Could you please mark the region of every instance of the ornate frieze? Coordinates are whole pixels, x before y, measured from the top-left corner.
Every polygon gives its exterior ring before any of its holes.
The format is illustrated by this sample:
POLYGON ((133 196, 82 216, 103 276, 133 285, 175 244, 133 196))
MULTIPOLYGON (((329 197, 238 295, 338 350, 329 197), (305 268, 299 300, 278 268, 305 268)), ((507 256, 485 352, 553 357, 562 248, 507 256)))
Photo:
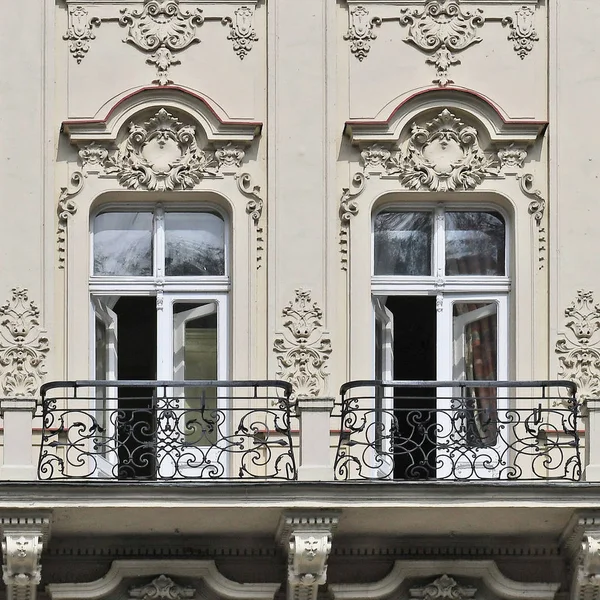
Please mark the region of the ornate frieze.
POLYGON ((600 328, 600 305, 594 303, 593 291, 578 290, 576 298, 565 311, 566 320, 564 333, 560 334, 556 343, 555 351, 559 356, 559 377, 576 382, 578 387, 578 394, 580 399, 597 398, 600 394, 600 336, 598 332, 600 328))
POLYGON ((474 597, 477 591, 474 587, 460 585, 452 578, 445 574, 424 586, 411 588, 409 591, 411 598, 416 598, 424 600, 466 600, 474 597))
POLYGON ((82 6, 73 6, 69 8, 69 25, 67 31, 63 36, 63 39, 69 41, 69 50, 79 65, 89 50, 89 42, 95 39, 95 35, 93 32, 93 27, 99 27, 102 21, 97 17, 90 17, 88 11, 82 6))
POLYGON ((484 153, 479 144, 478 133, 474 127, 467 125, 445 108, 437 117, 423 125, 413 124, 406 147, 393 154, 387 163, 386 174, 398 174, 401 183, 408 189, 438 191, 444 192, 449 191, 475 189, 487 176, 499 174, 495 158, 484 153))
POLYGON ((58 260, 58 265, 60 269, 64 269, 67 238, 67 227, 68 219, 74 215, 77 211, 77 206, 73 198, 83 189, 84 179, 82 172, 76 171, 71 175, 71 186, 61 187, 57 208, 58 225, 57 230, 58 260))
POLYGON ((145 585, 137 587, 131 587, 129 590, 129 598, 133 599, 148 600, 182 600, 194 598, 196 591, 194 587, 186 587, 178 585, 171 579, 163 574, 153 580, 149 583, 145 585))
POLYGON ((49 344, 47 333, 40 325, 40 313, 36 304, 28 299, 28 290, 23 288, 13 288, 11 299, 0 307, 0 387, 2 395, 6 397, 32 397, 36 395, 46 373, 44 362, 49 351, 49 344))
POLYGON ((479 28, 483 27, 484 21, 481 10, 463 12, 456 1, 446 2, 442 0, 431 0, 426 5, 423 10, 407 8, 401 9, 400 25, 408 26, 408 34, 405 40, 430 55, 427 62, 436 66, 436 77, 433 81, 442 87, 454 82, 448 77, 448 70, 452 65, 461 63, 455 54, 482 40, 477 34, 479 28))
POLYGON ((278 367, 277 376, 293 385, 294 389, 293 397, 315 397, 322 394, 327 376, 327 362, 332 350, 328 332, 324 331, 322 326, 323 312, 316 302, 312 301, 310 290, 296 289, 294 299, 282 310, 283 324, 287 331, 283 334, 279 334, 274 341, 274 351, 277 356, 278 367))
POLYGON ((247 6, 242 6, 234 11, 234 17, 223 17, 222 23, 229 26, 230 30, 227 39, 233 42, 233 49, 242 61, 252 48, 254 42, 258 41, 259 38, 253 28, 253 10, 247 6))
POLYGON ((377 17, 370 18, 370 12, 363 6, 356 6, 349 11, 349 27, 347 32, 344 36, 344 40, 350 41, 350 47, 351 51, 360 62, 367 56, 371 48, 371 41, 377 37, 373 30, 374 26, 379 26, 383 21, 377 17))
POLYGON ((535 13, 534 9, 528 6, 521 6, 515 13, 515 17, 506 17, 501 21, 504 26, 508 25, 510 29, 508 39, 513 42, 514 49, 518 56, 523 59, 532 51, 534 42, 539 41, 539 37, 535 29, 535 25, 534 21, 535 13))

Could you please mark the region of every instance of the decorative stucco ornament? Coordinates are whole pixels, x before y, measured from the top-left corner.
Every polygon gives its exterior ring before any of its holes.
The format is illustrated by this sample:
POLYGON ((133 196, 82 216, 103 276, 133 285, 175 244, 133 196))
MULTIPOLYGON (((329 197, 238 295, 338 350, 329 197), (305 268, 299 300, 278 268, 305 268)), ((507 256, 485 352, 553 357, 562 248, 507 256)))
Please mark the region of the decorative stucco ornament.
POLYGON ((576 300, 569 305, 564 314, 567 319, 565 324, 566 328, 565 332, 559 335, 554 351, 559 355, 559 377, 576 382, 578 387, 578 395, 581 400, 592 398, 598 398, 600 394, 600 323, 600 305, 594 304, 593 291, 578 290, 576 300))
POLYGON ((376 169, 379 170, 384 168, 391 155, 391 150, 388 148, 379 144, 373 144, 363 149, 360 154, 364 171, 368 171, 376 169))
POLYGON ((197 144, 195 126, 185 125, 163 108, 158 111, 156 115, 141 125, 132 123, 129 128, 129 133, 123 151, 118 151, 106 160, 106 172, 116 174, 119 183, 126 188, 162 191, 193 188, 207 174, 216 175, 218 164, 213 153, 200 149, 197 144))
POLYGON ((58 267, 64 270, 67 239, 67 229, 68 219, 77 213, 77 206, 73 198, 80 192, 84 184, 84 177, 81 172, 77 171, 72 174, 70 186, 61 187, 57 208, 58 225, 57 230, 58 260, 58 267))
POLYGON ((534 42, 539 41, 539 37, 535 29, 534 19, 535 11, 531 7, 523 6, 516 11, 514 17, 506 17, 501 21, 504 26, 508 25, 510 29, 510 33, 507 38, 514 42, 514 49, 518 56, 523 59, 532 51, 534 42))
POLYGON ((88 11, 82 6, 69 7, 69 26, 65 34, 62 39, 69 41, 69 49, 74 58, 80 63, 89 50, 89 42, 95 39, 95 35, 93 32, 93 27, 99 27, 102 21, 97 17, 89 17, 88 11))
POLYGON ((200 41, 196 36, 197 27, 204 23, 204 17, 201 9, 197 8, 191 11, 180 9, 179 0, 145 0, 144 7, 140 10, 126 8, 122 9, 119 24, 124 27, 128 27, 128 32, 125 41, 148 53, 152 53, 146 61, 151 64, 155 64, 157 69, 157 77, 154 82, 164 86, 170 83, 169 70, 172 65, 180 62, 173 53, 183 50, 192 44, 200 41))
POLYGON ((456 1, 430 0, 422 11, 418 9, 407 8, 401 9, 400 24, 409 27, 408 35, 405 41, 432 55, 426 61, 436 66, 436 77, 433 81, 442 87, 454 82, 448 77, 448 70, 452 65, 461 63, 454 53, 462 51, 474 44, 483 41, 477 34, 477 30, 485 24, 482 11, 478 9, 474 12, 463 12, 456 1))
POLYGON ((500 161, 501 168, 522 168, 527 157, 528 153, 524 148, 515 147, 514 144, 510 144, 509 146, 499 149, 497 153, 500 161))
POLYGON ((534 178, 532 174, 525 174, 519 177, 519 182, 520 188, 524 195, 532 199, 528 207, 528 211, 534 218, 538 227, 541 223, 544 215, 546 203, 540 190, 535 188, 534 183, 534 178))
POLYGON ((183 587, 177 584, 168 577, 164 575, 160 575, 148 584, 140 587, 133 587, 129 589, 129 596, 131 599, 152 600, 179 600, 190 599, 194 597, 196 592, 195 588, 191 587, 183 587))
POLYGON ((82 167, 86 173, 92 170, 102 170, 104 163, 108 157, 108 149, 96 143, 93 142, 83 147, 79 150, 78 155, 80 159, 82 167))
POLYGON ((0 307, 0 393, 5 397, 31 397, 36 395, 46 373, 44 362, 49 350, 49 343, 46 331, 40 327, 40 313, 37 305, 28 299, 28 290, 23 288, 13 288, 11 299, 0 307))
POLYGON ((239 191, 248 199, 246 207, 246 212, 250 217, 254 223, 256 232, 256 268, 258 269, 262 266, 262 262, 264 250, 264 231, 261 224, 261 220, 264 202, 260 194, 261 189, 259 185, 255 185, 249 172, 236 175, 236 180, 239 191))
POLYGON ((215 151, 215 156, 220 170, 222 167, 240 167, 245 156, 245 152, 241 147, 234 145, 230 142, 215 151))
POLYGON ((382 21, 379 17, 370 18, 370 12, 363 6, 357 6, 349 11, 349 27, 347 33, 343 36, 344 40, 350 41, 350 47, 351 51, 360 62, 367 56, 371 48, 371 41, 378 37, 373 30, 373 26, 380 26, 382 21))
POLYGON ((342 270, 347 270, 348 256, 348 231, 351 219, 358 214, 359 208, 356 199, 365 189, 367 176, 360 172, 356 172, 352 178, 351 183, 351 187, 342 188, 342 195, 340 201, 339 213, 340 219, 340 234, 339 238, 340 244, 341 262, 342 270))
POLYGON ((253 12, 251 8, 247 6, 242 6, 234 11, 234 17, 224 17, 221 22, 225 25, 229 25, 230 29, 227 39, 233 42, 233 49, 242 61, 252 48, 254 42, 258 41, 258 37, 253 27, 253 12))
POLYGON ((288 332, 278 335, 274 341, 274 351, 277 355, 278 367, 277 376, 291 383, 294 388, 293 397, 316 397, 323 393, 325 381, 327 377, 326 365, 332 350, 329 335, 322 327, 323 311, 312 299, 310 290, 296 289, 294 299, 283 309, 282 314, 284 318, 283 324, 288 332))
POLYGON ((426 600, 466 600, 475 596, 477 589, 473 587, 461 586, 452 578, 445 574, 430 583, 421 587, 416 587, 409 590, 411 598, 416 598, 426 600))
POLYGON ((386 174, 399 174, 400 182, 408 188, 418 190, 423 189, 443 192, 475 189, 488 175, 498 175, 498 169, 493 157, 488 157, 480 148, 477 129, 467 125, 445 108, 436 118, 424 125, 413 124, 410 137, 404 149, 399 151, 389 159, 386 174))

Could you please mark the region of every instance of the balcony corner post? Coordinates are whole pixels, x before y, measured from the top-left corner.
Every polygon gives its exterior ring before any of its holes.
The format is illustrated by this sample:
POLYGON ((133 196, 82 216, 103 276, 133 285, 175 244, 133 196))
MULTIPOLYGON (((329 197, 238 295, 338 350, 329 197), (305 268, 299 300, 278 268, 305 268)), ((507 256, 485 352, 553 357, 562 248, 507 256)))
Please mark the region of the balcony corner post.
POLYGON ((583 419, 587 421, 585 429, 585 460, 583 478, 586 481, 600 482, 600 402, 594 399, 585 402, 584 414, 587 418, 583 419))
POLYGON ((26 481, 37 479, 36 466, 33 459, 33 419, 37 406, 37 400, 32 397, 18 397, 8 398, 0 398, 0 415, 4 421, 3 463, 0 467, 0 480, 26 481))
POLYGON ((331 450, 330 418, 335 402, 334 398, 325 397, 323 398, 298 398, 297 403, 297 411, 300 422, 300 464, 298 470, 298 479, 305 481, 332 481, 334 477, 331 450))

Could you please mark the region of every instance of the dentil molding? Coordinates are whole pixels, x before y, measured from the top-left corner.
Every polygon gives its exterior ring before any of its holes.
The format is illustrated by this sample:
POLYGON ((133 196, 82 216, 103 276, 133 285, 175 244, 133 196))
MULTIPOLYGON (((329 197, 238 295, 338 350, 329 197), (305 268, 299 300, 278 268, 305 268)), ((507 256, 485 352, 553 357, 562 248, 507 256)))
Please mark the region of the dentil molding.
MULTIPOLYGON (((497 18, 485 18, 483 11, 478 8, 472 11, 462 10, 458 0, 428 0, 422 8, 401 8, 399 16, 387 17, 372 15, 366 6, 368 2, 359 5, 349 4, 348 13, 348 29, 343 39, 350 42, 350 51, 360 61, 364 61, 371 49, 371 42, 377 38, 374 29, 381 26, 384 22, 397 22, 408 29, 405 41, 427 54, 426 63, 435 66, 436 74, 433 82, 442 88, 454 82, 449 75, 449 68, 461 62, 457 54, 484 40, 477 34, 487 21, 497 21, 497 18)), ((512 15, 500 19, 502 24, 509 27, 510 32, 508 36, 518 56, 523 60, 533 48, 533 43, 539 40, 534 24, 535 10, 529 6, 522 6, 512 15)))
POLYGON ((559 377, 576 382, 580 401, 600 396, 600 305, 594 303, 593 292, 579 289, 576 298, 564 311, 566 319, 564 332, 559 334, 555 347, 555 351, 558 355, 559 367, 559 377))
POLYGON ((29 300, 27 288, 13 288, 11 299, 0 307, 0 389, 3 397, 32 397, 36 396, 46 373, 44 362, 49 351, 49 342, 46 330, 40 326, 40 312, 36 304, 29 300))
POLYGON ((3 569, 3 580, 6 586, 8 600, 35 600, 38 585, 41 580, 41 568, 40 559, 43 548, 49 537, 50 529, 50 515, 45 513, 39 514, 13 514, 5 516, 0 516, 0 526, 2 537, 3 569))
POLYGON ((322 322, 323 318, 323 311, 312 299, 310 290, 302 289, 296 289, 294 298, 282 311, 283 325, 286 329, 285 333, 276 335, 274 342, 273 349, 277 357, 278 366, 277 377, 293 384, 293 397, 317 397, 323 394, 327 374, 327 362, 332 351, 329 333, 323 330, 322 322))
POLYGON ((286 513, 282 516, 279 526, 277 536, 279 542, 287 552, 288 558, 288 589, 287 596, 288 600, 316 600, 319 586, 325 584, 327 579, 327 562, 332 546, 332 538, 339 522, 339 513, 333 512, 320 511, 313 513, 286 513))
POLYGON ((177 55, 190 46, 201 42, 196 32, 206 21, 218 21, 228 28, 227 39, 232 42, 233 50, 242 61, 251 50, 254 43, 259 39, 254 29, 254 7, 243 5, 234 10, 233 14, 220 17, 205 17, 201 8, 183 9, 178 0, 146 0, 140 9, 122 8, 120 17, 103 17, 91 16, 85 6, 69 6, 69 25, 63 39, 68 40, 71 54, 80 63, 89 50, 89 43, 96 37, 92 29, 99 26, 104 22, 117 21, 120 26, 128 30, 123 41, 135 47, 147 55, 146 62, 156 66, 156 79, 152 82, 162 86, 172 83, 170 67, 181 62, 177 55))

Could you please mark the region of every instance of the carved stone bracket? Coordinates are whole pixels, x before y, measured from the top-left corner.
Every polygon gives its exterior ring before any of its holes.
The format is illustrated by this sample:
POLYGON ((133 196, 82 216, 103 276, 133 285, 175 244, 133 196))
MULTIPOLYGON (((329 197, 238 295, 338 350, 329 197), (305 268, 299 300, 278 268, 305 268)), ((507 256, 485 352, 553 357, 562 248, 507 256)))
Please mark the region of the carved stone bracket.
POLYGON ((531 199, 528 207, 528 211, 534 218, 538 231, 538 239, 539 269, 544 269, 546 248, 546 237, 545 228, 541 226, 545 212, 546 202, 540 190, 534 188, 534 178, 532 174, 525 174, 518 177, 521 191, 526 196, 531 199))
POLYGON ((236 176, 237 185, 240 192, 249 199, 246 206, 246 211, 254 223, 256 232, 256 251, 257 269, 261 267, 264 250, 264 231, 261 223, 261 219, 264 203, 260 195, 261 188, 253 183, 252 176, 248 173, 243 173, 236 176))
POLYGON ((527 150, 521 147, 516 147, 513 143, 506 147, 499 149, 497 153, 500 161, 501 169, 519 169, 523 167, 528 154, 527 150))
POLYGON ((37 305, 28 299, 28 290, 23 288, 12 288, 12 298, 0 307, 0 386, 1 394, 6 397, 32 397, 36 395, 46 373, 44 362, 49 350, 49 343, 46 330, 40 327, 40 313, 37 305))
POLYGON ((293 394, 294 398, 305 397, 317 397, 323 394, 325 381, 327 377, 327 362, 332 351, 329 333, 322 328, 323 313, 320 307, 312 300, 310 290, 296 289, 294 299, 282 310, 283 324, 287 331, 276 336, 274 342, 274 351, 277 356, 278 368, 277 376, 293 385, 293 394))
POLYGON ((532 51, 534 42, 539 41, 539 37, 535 29, 534 19, 535 11, 531 7, 523 6, 515 12, 515 17, 506 17, 501 21, 504 26, 508 25, 510 29, 510 33, 507 38, 514 43, 514 49, 518 56, 523 59, 532 51))
POLYGON ((342 189, 339 212, 341 225, 339 234, 342 270, 347 270, 348 254, 348 246, 349 228, 351 219, 358 214, 358 206, 356 199, 365 189, 367 177, 362 172, 358 172, 353 175, 351 182, 352 187, 342 189))
POLYGON ((77 206, 73 198, 82 190, 84 183, 84 177, 81 172, 77 171, 71 175, 71 186, 61 187, 57 208, 58 222, 57 234, 58 256, 58 268, 64 270, 67 239, 67 231, 68 219, 74 215, 77 211, 77 206))
POLYGON ((200 41, 197 35, 197 28, 209 20, 219 20, 224 25, 229 26, 228 40, 232 41, 234 52, 242 59, 247 55, 258 38, 253 26, 254 10, 247 6, 242 6, 235 10, 233 16, 216 17, 204 17, 202 9, 185 10, 180 7, 179 0, 145 0, 142 9, 121 8, 121 15, 118 19, 110 17, 104 18, 94 17, 90 18, 86 9, 80 5, 69 10, 69 27, 62 39, 70 41, 70 50, 79 64, 89 49, 89 41, 95 39, 92 27, 97 27, 103 22, 118 20, 119 25, 127 28, 127 35, 123 42, 129 43, 148 54, 147 62, 156 66, 156 79, 152 82, 163 86, 173 82, 170 77, 170 67, 181 62, 177 57, 177 53, 200 41))
POLYGON ((559 377, 577 382, 578 396, 582 400, 599 397, 600 393, 600 322, 600 305, 594 303, 593 291, 578 290, 576 298, 565 311, 566 323, 566 330, 558 336, 555 348, 555 352, 559 355, 559 377))
POLYGON ((425 586, 410 588, 409 592, 411 597, 426 600, 466 600, 474 597, 477 591, 474 587, 460 585, 451 577, 445 574, 425 586))
POLYGON ((288 558, 288 600, 316 600, 319 586, 326 583, 327 573, 327 561, 331 550, 333 534, 339 523, 339 513, 324 513, 313 514, 284 514, 280 522, 277 538, 280 544, 287 550, 288 558))
POLYGON ((82 6, 69 7, 69 25, 67 31, 62 39, 69 41, 69 50, 79 65, 89 50, 89 42, 95 39, 95 35, 93 32, 93 27, 99 27, 102 21, 97 17, 89 17, 88 11, 82 6))
POLYGON ((344 40, 350 41, 350 45, 351 51, 356 57, 360 61, 364 60, 371 48, 371 40, 375 40, 377 36, 373 30, 374 26, 381 26, 382 20, 377 17, 369 18, 369 12, 364 6, 357 6, 349 11, 349 27, 347 32, 344 36, 344 40))
POLYGON ((406 8, 401 10, 400 24, 409 27, 408 35, 405 41, 430 54, 427 62, 434 65, 436 69, 436 77, 433 81, 443 87, 453 82, 448 76, 448 70, 452 65, 461 63, 455 54, 482 40, 477 34, 477 30, 485 23, 480 9, 473 12, 463 12, 457 2, 453 1, 447 3, 443 0, 431 0, 426 5, 423 10, 406 8))
POLYGON ((181 600, 194 598, 196 593, 196 589, 192 587, 184 587, 177 584, 171 579, 163 574, 153 580, 149 583, 145 585, 137 587, 131 587, 129 590, 129 598, 133 599, 150 600, 181 600))
POLYGON ((16 516, 15 515, 0 517, 0 526, 2 530, 3 580, 7 588, 7 600, 35 600, 37 587, 41 580, 41 570, 40 559, 43 547, 48 540, 50 529, 50 517, 48 514, 16 516))

